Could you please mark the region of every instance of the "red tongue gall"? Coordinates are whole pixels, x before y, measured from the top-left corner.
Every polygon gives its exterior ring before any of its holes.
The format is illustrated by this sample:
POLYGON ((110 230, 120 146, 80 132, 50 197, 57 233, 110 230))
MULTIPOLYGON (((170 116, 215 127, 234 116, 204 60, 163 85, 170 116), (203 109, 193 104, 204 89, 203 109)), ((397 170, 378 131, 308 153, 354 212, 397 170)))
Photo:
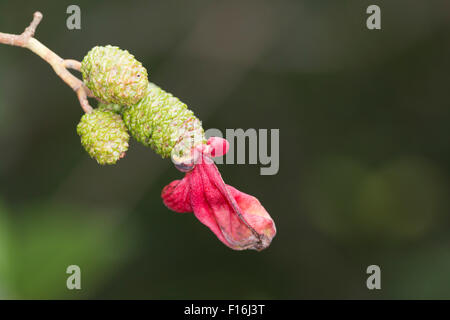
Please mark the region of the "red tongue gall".
POLYGON ((257 198, 240 191, 231 186, 225 184, 218 170, 211 157, 225 155, 229 148, 228 143, 225 139, 214 137, 209 139, 206 145, 199 146, 192 151, 200 155, 191 170, 187 172, 182 180, 175 180, 163 189, 162 196, 164 204, 170 209, 177 212, 193 212, 197 219, 205 225, 226 245, 235 250, 253 249, 259 251, 268 247, 276 233, 276 228, 273 220, 257 198))

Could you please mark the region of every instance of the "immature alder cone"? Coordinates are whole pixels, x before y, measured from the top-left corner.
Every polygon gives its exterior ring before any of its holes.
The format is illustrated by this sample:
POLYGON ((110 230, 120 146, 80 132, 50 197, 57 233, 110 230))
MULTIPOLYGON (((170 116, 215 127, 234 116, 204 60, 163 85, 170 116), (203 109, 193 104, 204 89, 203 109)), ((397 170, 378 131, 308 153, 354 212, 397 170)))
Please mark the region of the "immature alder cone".
POLYGON ((201 122, 185 104, 171 94, 166 92, 150 82, 145 97, 136 104, 128 107, 123 112, 123 118, 126 125, 133 137, 144 145, 149 146, 164 158, 169 157, 176 144, 180 142, 189 140, 193 143, 185 150, 190 150, 195 144, 204 143, 204 133, 201 122))
POLYGON ((114 164, 120 159, 124 157, 129 145, 128 143, 129 137, 126 127, 120 115, 108 110, 95 109, 90 113, 84 114, 77 127, 77 132, 81 139, 82 145, 92 158, 96 159, 98 163, 102 165, 107 164, 114 164))
POLYGON ((148 84, 148 79, 147 70, 128 51, 109 45, 107 46, 97 46, 90 50, 81 63, 81 70, 85 84, 93 93, 97 97, 107 103, 112 103, 122 105, 131 105, 136 103, 145 95, 148 84))

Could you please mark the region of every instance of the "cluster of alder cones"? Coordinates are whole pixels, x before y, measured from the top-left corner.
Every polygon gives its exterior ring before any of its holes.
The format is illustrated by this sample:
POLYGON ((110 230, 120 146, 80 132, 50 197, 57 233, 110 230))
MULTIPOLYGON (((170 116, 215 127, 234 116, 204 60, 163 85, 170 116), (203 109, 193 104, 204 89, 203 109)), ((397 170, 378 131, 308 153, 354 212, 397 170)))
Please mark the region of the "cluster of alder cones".
POLYGON ((96 109, 89 113, 84 114, 77 127, 77 131, 81 138, 81 143, 90 156, 100 164, 114 164, 120 159, 124 157, 129 145, 130 134, 138 141, 150 147, 163 157, 169 157, 175 145, 185 138, 203 137, 203 131, 201 123, 187 106, 175 97, 149 82, 146 68, 127 51, 113 46, 97 46, 90 50, 81 63, 81 70, 85 84, 100 101, 96 109))

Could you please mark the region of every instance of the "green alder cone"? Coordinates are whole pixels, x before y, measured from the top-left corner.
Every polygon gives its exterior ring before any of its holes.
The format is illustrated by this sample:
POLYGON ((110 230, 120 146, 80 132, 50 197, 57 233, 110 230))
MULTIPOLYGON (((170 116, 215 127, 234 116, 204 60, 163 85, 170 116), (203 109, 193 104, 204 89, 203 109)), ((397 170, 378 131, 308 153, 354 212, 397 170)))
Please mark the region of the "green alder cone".
POLYGON ((145 95, 148 84, 148 79, 147 70, 128 51, 109 45, 107 46, 97 46, 90 50, 81 63, 81 70, 85 84, 93 93, 98 98, 107 103, 112 103, 122 105, 131 105, 136 103, 145 95))
POLYGON ((77 132, 81 139, 81 143, 90 156, 96 160, 100 165, 110 164, 114 164, 120 159, 124 157, 126 152, 128 149, 129 134, 121 116, 112 111, 106 110, 96 109, 89 113, 83 115, 77 127, 77 132))
POLYGON ((182 141, 191 141, 189 146, 186 151, 190 149, 193 145, 204 142, 204 132, 200 120, 194 116, 193 112, 183 103, 177 98, 151 83, 149 83, 145 97, 136 104, 128 107, 123 110, 123 119, 128 129, 134 138, 146 146, 150 146, 156 152, 164 158, 169 157, 175 145, 182 141))

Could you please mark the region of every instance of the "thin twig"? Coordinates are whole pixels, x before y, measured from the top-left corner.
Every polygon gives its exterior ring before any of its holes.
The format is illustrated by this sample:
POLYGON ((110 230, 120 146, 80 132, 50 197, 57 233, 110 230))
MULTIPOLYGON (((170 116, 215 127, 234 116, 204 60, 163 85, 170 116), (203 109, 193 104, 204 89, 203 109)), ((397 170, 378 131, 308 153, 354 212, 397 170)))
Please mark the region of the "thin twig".
POLYGON ((70 59, 64 60, 36 39, 34 37, 36 29, 43 17, 42 13, 38 12, 35 12, 32 21, 22 34, 19 35, 3 33, 0 32, 0 43, 15 46, 26 48, 38 55, 48 63, 51 65, 57 75, 69 86, 75 91, 81 106, 86 113, 89 113, 93 110, 88 101, 87 97, 94 97, 91 91, 86 87, 82 81, 73 75, 67 70, 68 68, 80 71, 81 63, 75 60, 70 59))
POLYGON ((67 59, 63 61, 65 67, 68 68, 78 71, 80 71, 81 67, 81 63, 79 61, 71 59, 67 59))

